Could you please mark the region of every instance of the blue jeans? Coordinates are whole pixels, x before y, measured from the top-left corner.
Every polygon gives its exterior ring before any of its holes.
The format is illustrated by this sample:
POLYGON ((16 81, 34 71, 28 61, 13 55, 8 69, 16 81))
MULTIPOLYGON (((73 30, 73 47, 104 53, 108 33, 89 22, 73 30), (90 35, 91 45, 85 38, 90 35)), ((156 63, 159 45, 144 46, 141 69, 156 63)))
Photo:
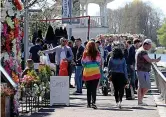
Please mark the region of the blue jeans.
POLYGON ((135 70, 130 68, 129 66, 130 81, 130 84, 133 88, 135 91, 135 85, 136 77, 135 79, 136 75, 135 77, 136 73, 135 70))
POLYGON ((76 66, 75 69, 75 79, 77 88, 77 92, 82 92, 82 73, 83 67, 81 66, 76 66))

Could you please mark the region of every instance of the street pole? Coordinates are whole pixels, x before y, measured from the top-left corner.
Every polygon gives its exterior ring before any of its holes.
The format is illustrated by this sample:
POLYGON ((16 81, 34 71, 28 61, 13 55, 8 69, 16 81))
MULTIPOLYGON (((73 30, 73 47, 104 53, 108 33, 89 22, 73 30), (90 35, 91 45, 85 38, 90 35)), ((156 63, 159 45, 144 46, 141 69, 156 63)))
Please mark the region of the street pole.
POLYGON ((69 33, 68 40, 70 40, 72 35, 72 26, 71 28, 72 24, 72 18, 71 20, 72 16, 72 0, 69 0, 69 16, 70 20, 69 27, 69 33))
POLYGON ((24 24, 24 66, 26 63, 26 61, 29 57, 29 51, 28 47, 29 43, 28 34, 28 29, 29 25, 28 27, 29 22, 28 9, 28 7, 27 8, 26 6, 29 6, 28 5, 28 0, 25 0, 25 6, 26 8, 25 11, 25 15, 24 19, 25 23, 24 24))
POLYGON ((29 57, 29 12, 40 12, 43 10, 39 9, 29 9, 28 5, 28 1, 30 0, 25 0, 24 5, 25 9, 24 24, 24 42, 23 40, 24 44, 24 65, 26 65, 26 62, 29 57))

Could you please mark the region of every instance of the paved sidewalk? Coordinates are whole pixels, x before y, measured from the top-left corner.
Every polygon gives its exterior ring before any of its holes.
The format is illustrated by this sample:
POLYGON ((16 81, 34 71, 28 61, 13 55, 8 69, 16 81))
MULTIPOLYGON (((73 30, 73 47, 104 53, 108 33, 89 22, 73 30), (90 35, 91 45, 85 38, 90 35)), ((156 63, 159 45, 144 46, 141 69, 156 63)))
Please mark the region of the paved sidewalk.
POLYGON ((158 113, 158 111, 152 95, 146 95, 146 98, 145 96, 144 101, 150 106, 138 106, 137 104, 137 100, 125 100, 125 97, 122 104, 122 109, 117 108, 115 103, 114 96, 106 96, 98 95, 97 98, 97 103, 98 109, 96 110, 91 109, 93 108, 86 108, 86 89, 83 90, 83 95, 72 95, 72 94, 74 91, 74 89, 71 89, 70 92, 71 93, 70 100, 70 106, 68 107, 62 107, 64 106, 59 107, 55 107, 45 108, 41 110, 37 113, 31 115, 30 117, 160 117, 158 113))
MULTIPOLYGON (((160 105, 158 103, 154 102, 154 96, 151 94, 147 94, 144 99, 144 102, 148 104, 148 106, 138 106, 137 102, 137 98, 134 100, 126 100, 125 97, 125 95, 122 104, 122 109, 117 108, 116 105, 115 101, 114 96, 108 95, 110 96, 103 96, 102 94, 98 94, 97 99, 97 104, 98 108, 99 109, 95 110, 91 108, 87 108, 86 97, 86 89, 83 89, 83 95, 73 95, 73 91, 74 93, 75 89, 70 89, 70 106, 68 107, 60 106, 56 106, 48 108, 44 108, 42 109, 37 113, 35 113, 29 116, 23 116, 26 117, 166 117, 166 115, 164 116, 163 116, 165 109, 163 109, 161 110, 158 106, 160 105)), ((72 84, 74 84, 74 73, 71 80, 72 84)), ((161 106, 166 108, 165 104, 164 106, 163 105, 161 106)), ((154 84, 152 84, 154 89, 154 84)))

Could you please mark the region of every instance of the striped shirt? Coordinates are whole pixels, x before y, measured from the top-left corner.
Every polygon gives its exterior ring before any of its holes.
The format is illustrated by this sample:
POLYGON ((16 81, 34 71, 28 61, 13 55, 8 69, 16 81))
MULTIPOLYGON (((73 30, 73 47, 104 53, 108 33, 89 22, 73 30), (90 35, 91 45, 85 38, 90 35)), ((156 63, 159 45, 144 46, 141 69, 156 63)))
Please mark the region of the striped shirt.
POLYGON ((101 58, 99 55, 97 56, 95 61, 92 61, 89 56, 85 56, 87 55, 83 56, 82 60, 83 68, 84 66, 83 75, 83 80, 86 81, 98 79, 100 79, 101 75, 100 72, 101 58))

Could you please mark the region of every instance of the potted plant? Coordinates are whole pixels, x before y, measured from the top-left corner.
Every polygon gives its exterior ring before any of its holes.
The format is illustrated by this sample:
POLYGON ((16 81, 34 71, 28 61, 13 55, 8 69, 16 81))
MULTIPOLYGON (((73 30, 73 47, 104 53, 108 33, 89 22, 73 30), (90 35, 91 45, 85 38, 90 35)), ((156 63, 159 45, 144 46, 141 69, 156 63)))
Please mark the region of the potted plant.
POLYGON ((45 91, 44 96, 45 98, 49 99, 49 92, 50 94, 49 90, 49 86, 50 82, 49 84, 50 78, 50 77, 52 74, 51 69, 49 65, 41 64, 39 66, 39 76, 41 83, 41 85, 45 86, 43 88, 44 93, 45 91))

